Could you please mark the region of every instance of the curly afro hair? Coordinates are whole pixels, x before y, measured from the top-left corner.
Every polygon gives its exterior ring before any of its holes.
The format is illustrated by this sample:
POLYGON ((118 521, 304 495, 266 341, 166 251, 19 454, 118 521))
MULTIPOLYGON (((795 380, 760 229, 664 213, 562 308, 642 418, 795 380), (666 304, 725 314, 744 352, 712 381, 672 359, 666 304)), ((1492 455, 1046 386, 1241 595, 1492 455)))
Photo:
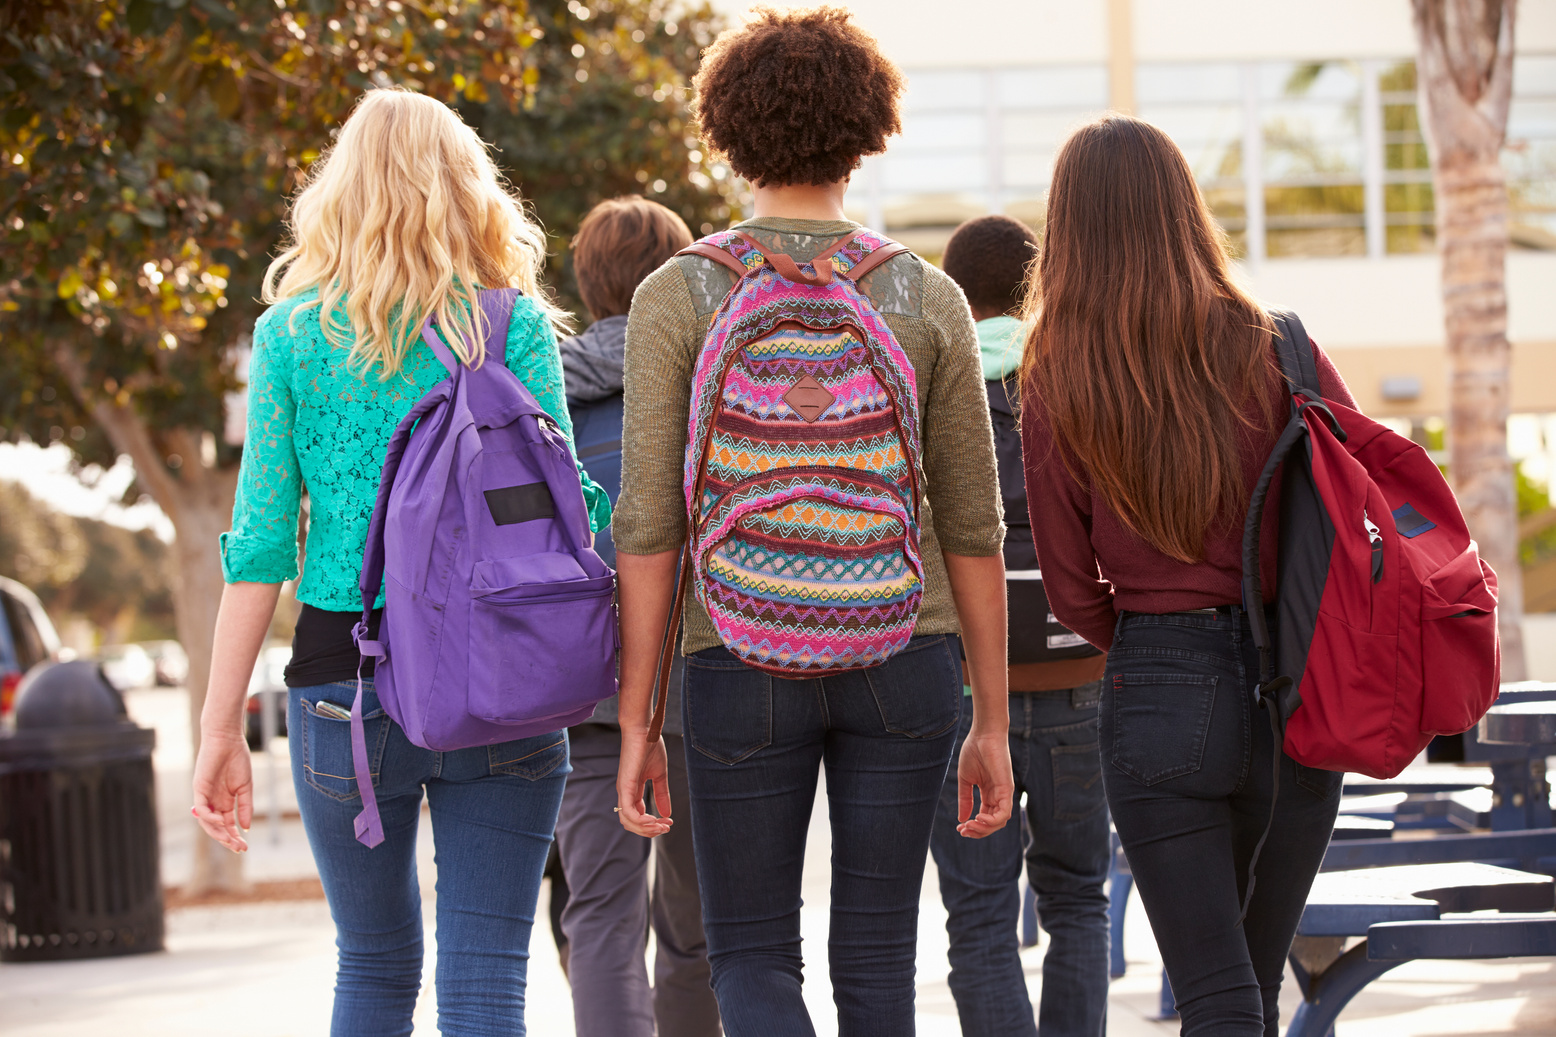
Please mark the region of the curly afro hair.
POLYGON ((874 38, 852 22, 849 11, 828 7, 788 10, 758 7, 753 22, 720 35, 705 54, 694 81, 696 114, 704 143, 726 157, 736 174, 760 185, 823 184, 843 180, 860 165, 861 157, 884 152, 886 138, 901 131, 899 100, 906 83, 900 70, 883 54, 874 38))
POLYGON ((989 215, 964 222, 954 232, 946 245, 941 263, 943 271, 961 287, 971 306, 977 309, 1006 313, 1019 308, 1024 300, 1028 268, 1038 253, 1038 238, 1035 232, 1023 222, 1005 215, 989 215))

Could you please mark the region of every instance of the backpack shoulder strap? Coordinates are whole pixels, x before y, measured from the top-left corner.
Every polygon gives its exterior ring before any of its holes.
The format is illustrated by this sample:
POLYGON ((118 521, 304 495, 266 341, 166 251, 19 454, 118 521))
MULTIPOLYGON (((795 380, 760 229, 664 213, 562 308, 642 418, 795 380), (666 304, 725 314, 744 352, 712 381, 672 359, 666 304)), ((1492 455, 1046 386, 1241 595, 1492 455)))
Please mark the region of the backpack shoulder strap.
POLYGON ((676 255, 696 255, 716 262, 730 269, 737 277, 742 277, 747 273, 749 268, 727 250, 706 240, 695 242, 679 251, 676 255))
POLYGON ((845 259, 851 258, 850 253, 858 250, 857 246, 868 242, 870 248, 859 260, 851 262, 844 274, 856 283, 879 267, 897 256, 912 252, 909 247, 899 242, 880 236, 868 231, 862 231, 847 242, 856 248, 843 250, 841 254, 845 259))
POLYGON ((1310 339, 1298 317, 1291 312, 1272 311, 1270 315, 1275 323, 1275 337, 1274 344, 1281 371, 1290 386, 1295 390, 1304 390, 1317 400, 1321 395, 1315 356, 1310 339))
MULTIPOLYGON (((489 356, 496 350, 500 358, 505 352, 505 344, 514 306, 521 292, 516 288, 480 289, 477 293, 477 305, 486 318, 488 327, 483 341, 486 351, 489 356)), ((421 337, 452 376, 460 365, 457 358, 434 330, 436 323, 435 315, 429 315, 423 326, 421 337)))
POLYGON ((770 251, 752 236, 740 231, 727 231, 700 240, 681 250, 677 255, 694 255, 714 261, 731 270, 739 278, 766 262, 786 279, 805 284, 827 284, 836 275, 843 275, 856 282, 892 258, 911 251, 906 245, 862 229, 840 239, 809 262, 815 271, 814 275, 805 274, 791 256, 770 251))
POLYGON ((488 329, 485 339, 485 345, 489 355, 495 350, 500 358, 505 352, 505 346, 514 308, 518 297, 522 294, 519 289, 510 287, 499 289, 482 289, 477 292, 477 301, 488 322, 488 329))

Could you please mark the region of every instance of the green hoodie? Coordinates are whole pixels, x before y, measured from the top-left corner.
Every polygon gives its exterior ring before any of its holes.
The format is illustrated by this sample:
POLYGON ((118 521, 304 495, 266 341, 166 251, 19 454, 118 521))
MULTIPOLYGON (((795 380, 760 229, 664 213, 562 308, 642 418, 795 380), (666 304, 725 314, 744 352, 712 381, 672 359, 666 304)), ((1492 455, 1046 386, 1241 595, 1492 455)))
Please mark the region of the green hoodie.
POLYGON ((1023 342, 1022 321, 1005 314, 977 322, 975 328, 980 348, 983 377, 987 380, 1002 380, 1017 369, 1021 361, 1023 342))

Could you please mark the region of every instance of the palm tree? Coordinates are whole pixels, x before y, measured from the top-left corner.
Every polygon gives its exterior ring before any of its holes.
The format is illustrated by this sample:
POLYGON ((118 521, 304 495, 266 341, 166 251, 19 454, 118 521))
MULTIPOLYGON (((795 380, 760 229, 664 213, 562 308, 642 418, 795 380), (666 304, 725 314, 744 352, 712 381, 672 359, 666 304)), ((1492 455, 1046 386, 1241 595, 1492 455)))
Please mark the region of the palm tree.
POLYGON ((1522 579, 1512 463, 1507 450, 1510 380, 1505 263, 1509 227, 1507 182, 1500 160, 1510 105, 1517 0, 1412 0, 1418 44, 1417 82, 1435 187, 1437 238, 1442 258, 1442 291, 1450 365, 1450 474, 1470 529, 1500 580, 1499 624, 1505 680, 1521 680, 1526 676, 1522 636, 1522 579))

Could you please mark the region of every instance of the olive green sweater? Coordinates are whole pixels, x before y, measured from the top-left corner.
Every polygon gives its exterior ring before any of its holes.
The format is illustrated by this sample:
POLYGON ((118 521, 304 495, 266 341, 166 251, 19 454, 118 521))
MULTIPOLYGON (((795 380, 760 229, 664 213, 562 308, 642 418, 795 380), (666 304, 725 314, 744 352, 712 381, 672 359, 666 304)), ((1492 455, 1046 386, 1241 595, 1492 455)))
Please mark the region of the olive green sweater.
MULTIPOLYGON (((926 501, 921 515, 925 589, 916 634, 956 633, 960 631, 941 552, 985 557, 1000 553, 1004 529, 988 405, 974 323, 962 292, 948 276, 915 256, 903 254, 867 275, 859 286, 880 311, 914 367, 922 424, 926 501)), ((640 284, 632 304, 626 338, 622 492, 614 512, 613 538, 619 552, 653 554, 681 548, 688 522, 682 485, 692 376, 710 322, 734 281, 732 271, 703 257, 685 256, 670 260, 640 284)), ((804 263, 859 226, 851 222, 760 218, 738 225, 768 247, 804 263)), ((721 644, 706 611, 691 597, 687 598, 682 651, 689 654, 721 644)))

